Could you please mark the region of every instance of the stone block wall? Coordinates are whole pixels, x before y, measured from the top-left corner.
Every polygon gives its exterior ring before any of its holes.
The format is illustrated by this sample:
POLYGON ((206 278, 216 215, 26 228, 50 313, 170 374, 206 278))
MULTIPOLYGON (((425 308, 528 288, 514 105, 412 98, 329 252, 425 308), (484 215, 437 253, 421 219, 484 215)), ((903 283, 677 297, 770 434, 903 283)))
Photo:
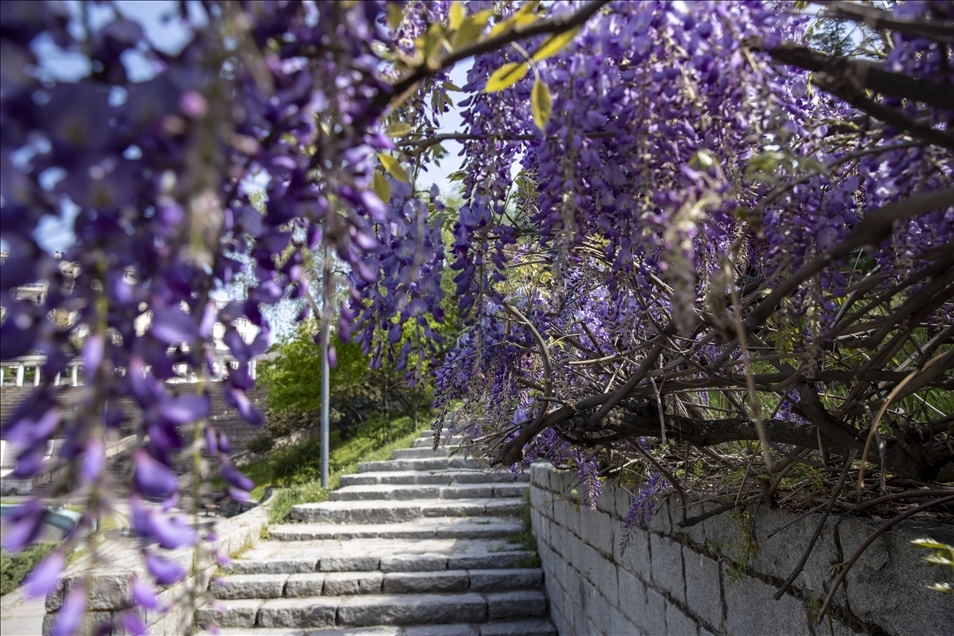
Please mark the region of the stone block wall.
MULTIPOLYGON (((157 590, 161 609, 157 611, 144 611, 130 606, 130 576, 134 574, 148 581, 136 539, 128 538, 100 546, 110 565, 75 574, 68 571, 57 588, 47 596, 42 635, 47 636, 54 633, 58 612, 68 591, 77 585, 84 584, 88 591, 87 611, 81 626, 75 633, 79 636, 92 636, 105 633, 109 636, 131 636, 123 624, 123 615, 132 608, 146 627, 148 634, 158 636, 178 636, 185 633, 193 618, 188 604, 181 602, 191 589, 206 590, 217 568, 217 564, 213 562, 204 563, 202 569, 193 569, 193 551, 187 548, 161 554, 190 573, 182 582, 157 590), (112 630, 103 630, 106 623, 114 625, 112 630)), ((269 503, 232 518, 217 520, 215 528, 218 549, 227 556, 257 543, 268 518, 269 503)))
MULTIPOLYGON (((816 626, 817 613, 838 568, 879 524, 862 519, 829 519, 807 564, 788 592, 777 602, 772 597, 799 560, 819 520, 819 515, 800 516, 764 507, 739 514, 721 514, 686 528, 680 526, 682 515, 675 496, 662 501, 646 530, 632 529, 625 551, 621 550, 624 519, 633 501, 633 495, 608 483, 592 512, 581 507, 576 476, 541 463, 531 466, 531 512, 550 603, 550 617, 562 636, 587 635, 761 636, 806 634, 813 636, 867 634, 902 636, 917 634, 923 636, 954 633, 954 599, 924 587, 948 576, 942 570, 928 566, 921 558, 928 553, 909 544, 911 539, 928 536, 954 545, 954 527, 922 522, 902 523, 880 537, 854 565, 837 595, 830 621, 816 626)), ((690 515, 700 515, 707 507, 694 505, 690 515)))

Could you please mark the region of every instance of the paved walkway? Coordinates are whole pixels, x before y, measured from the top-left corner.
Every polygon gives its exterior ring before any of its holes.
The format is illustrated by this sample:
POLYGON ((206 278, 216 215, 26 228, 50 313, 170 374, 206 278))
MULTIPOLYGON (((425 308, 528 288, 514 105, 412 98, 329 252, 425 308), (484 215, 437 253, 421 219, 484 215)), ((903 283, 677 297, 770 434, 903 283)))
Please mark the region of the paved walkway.
MULTIPOLYGON (((27 598, 22 587, 0 597, 0 633, 4 636, 40 636, 45 613, 45 599, 33 599, 27 598)), ((71 562, 67 569, 67 575, 74 575, 92 569, 117 554, 126 555, 130 546, 138 545, 134 539, 123 536, 130 525, 129 508, 127 502, 115 502, 114 520, 108 533, 109 539, 98 547, 96 563, 88 550, 81 545, 78 549, 84 551, 71 562)), ((20 503, 26 501, 28 497, 4 498, 4 503, 20 503)))
POLYGON ((261 635, 500 636, 553 636, 557 633, 548 620, 542 569, 526 566, 534 555, 507 540, 525 528, 517 515, 526 503, 523 497, 528 485, 507 472, 488 472, 476 461, 450 455, 445 448, 432 452, 430 433, 420 436, 413 448, 395 451, 390 461, 362 463, 357 474, 342 477, 341 486, 326 502, 295 506, 291 523, 270 527, 270 538, 234 560, 221 585, 211 588, 226 607, 223 615, 207 607, 199 609, 199 623, 217 622, 223 635, 261 635))

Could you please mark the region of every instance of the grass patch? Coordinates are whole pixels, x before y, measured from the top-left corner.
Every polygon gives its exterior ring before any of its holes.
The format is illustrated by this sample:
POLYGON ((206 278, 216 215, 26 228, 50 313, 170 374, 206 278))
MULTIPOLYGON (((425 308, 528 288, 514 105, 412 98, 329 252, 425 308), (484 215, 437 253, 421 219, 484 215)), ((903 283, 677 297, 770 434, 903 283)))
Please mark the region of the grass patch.
POLYGON ((27 574, 55 548, 57 544, 53 542, 42 542, 30 546, 19 552, 12 554, 4 552, 0 554, 0 597, 18 588, 27 574))
MULTIPOLYGON (((343 441, 337 431, 331 432, 329 454, 329 489, 320 487, 320 439, 309 439, 296 446, 274 451, 266 458, 240 469, 257 484, 251 493, 252 498, 261 500, 267 487, 280 488, 273 497, 269 512, 269 523, 281 523, 287 519, 293 506, 298 504, 324 501, 329 491, 338 488, 341 475, 356 472, 358 462, 387 460, 395 449, 408 448, 423 430, 429 427, 430 420, 423 417, 415 428, 411 417, 402 417, 387 423, 380 421, 371 422, 351 438, 343 441)), ((219 478, 211 481, 213 487, 224 488, 224 481, 219 478)))
MULTIPOLYGON (((388 460, 394 450, 409 447, 422 431, 426 430, 430 423, 423 422, 415 428, 411 419, 406 417, 394 422, 396 428, 400 422, 405 432, 399 437, 385 443, 374 437, 364 437, 356 436, 338 445, 331 444, 329 456, 329 488, 325 489, 321 488, 319 479, 315 478, 305 483, 298 483, 285 488, 277 493, 269 511, 269 523, 280 523, 287 520, 293 506, 302 503, 311 503, 327 500, 328 492, 339 488, 340 476, 355 473, 359 462, 388 460)), ((311 470, 303 470, 300 474, 310 475, 311 470)))

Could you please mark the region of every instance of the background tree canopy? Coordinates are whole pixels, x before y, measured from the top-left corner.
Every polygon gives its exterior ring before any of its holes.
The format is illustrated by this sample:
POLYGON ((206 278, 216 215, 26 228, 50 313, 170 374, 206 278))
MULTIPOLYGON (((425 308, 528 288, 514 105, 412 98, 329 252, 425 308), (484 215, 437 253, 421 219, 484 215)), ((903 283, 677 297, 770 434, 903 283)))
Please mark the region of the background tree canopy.
MULTIPOLYGON (((542 459, 577 468, 590 503, 608 475, 646 482, 632 509, 664 489, 724 502, 724 509, 759 501, 858 513, 891 503, 914 507, 877 509, 893 523, 914 511, 951 516, 954 331, 952 2, 898 2, 889 9, 856 3, 538 1, 377 2, 182 2, 174 19, 190 35, 181 50, 164 49, 112 3, 84 3, 76 14, 56 3, 1 2, 2 238, 8 250, 0 293, 43 277, 51 281, 45 306, 12 301, 0 330, 0 360, 36 351, 47 355, 42 377, 52 378, 81 355, 89 389, 72 409, 46 379, 2 431, 22 449, 15 475, 35 475, 48 440, 58 436, 90 503, 84 524, 111 506, 101 433, 126 419, 116 400, 134 398, 143 435, 132 476, 138 535, 164 549, 203 544, 185 518, 146 503, 179 491, 171 466, 184 455, 198 467, 202 445, 218 459, 232 496, 243 497, 252 484, 229 464, 227 441, 206 422, 208 394, 174 397, 161 384, 182 360, 204 375, 211 362, 211 325, 246 318, 262 329, 249 345, 230 326, 224 340, 242 365, 226 381, 227 400, 254 424, 263 419, 244 394, 253 384, 245 363, 268 348, 271 328, 262 307, 315 293, 332 321, 331 259, 324 260, 322 289, 314 288, 307 255, 327 246, 341 263, 349 296, 338 308, 338 337, 421 378, 428 370, 417 361, 436 357, 435 406, 466 437, 469 450, 506 466, 542 459), (74 209, 75 244, 64 255, 82 268, 70 282, 37 243, 37 224, 74 209), (438 188, 418 189, 420 170, 447 155, 450 140, 461 143, 460 206, 445 206, 438 188), (84 62, 78 77, 60 78, 36 55, 37 41, 84 62), (460 313, 465 330, 453 343, 441 343, 445 295, 460 313), (218 309, 212 296, 243 273, 251 283, 246 297, 218 309), (460 108, 462 129, 438 133, 442 114, 460 108), (54 309, 76 313, 72 327, 58 329, 45 316, 54 309), (146 308, 153 313, 151 329, 139 336, 132 321, 146 308), (453 85, 449 69, 470 60, 465 85, 453 85), (265 185, 262 210, 253 205, 253 184, 265 185), (78 350, 70 336, 82 325, 90 332, 78 350)), ((6 546, 18 550, 36 536, 42 515, 37 501, 15 514, 6 546)), ((158 584, 185 576, 150 548, 145 561, 158 584)), ((64 603, 64 627, 84 608, 79 591, 64 603)), ((53 586, 63 556, 55 551, 42 571, 53 586)))

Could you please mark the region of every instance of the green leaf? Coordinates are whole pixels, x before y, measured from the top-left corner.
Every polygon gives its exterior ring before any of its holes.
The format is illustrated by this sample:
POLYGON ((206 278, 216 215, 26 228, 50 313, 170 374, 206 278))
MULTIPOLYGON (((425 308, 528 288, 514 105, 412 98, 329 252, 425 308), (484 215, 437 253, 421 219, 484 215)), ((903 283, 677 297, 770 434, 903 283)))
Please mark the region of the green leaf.
POLYGON ((464 19, 460 27, 454 34, 451 41, 455 49, 462 47, 478 39, 482 31, 491 15, 490 10, 485 10, 464 19))
POLYGON ((545 40, 533 55, 532 59, 538 62, 543 60, 556 54, 571 42, 580 30, 582 25, 560 34, 553 35, 545 40))
POLYGON ((442 82, 442 86, 445 90, 453 92, 462 92, 462 89, 453 83, 448 81, 449 82, 442 82))
POLYGON ((705 149, 703 149, 696 152, 691 158, 689 162, 689 166, 697 170, 706 170, 718 164, 718 161, 714 155, 705 149))
POLYGON ((397 31, 404 18, 402 9, 396 3, 388 3, 387 12, 387 17, 389 25, 393 31, 397 31))
POLYGON ((488 93, 497 92, 506 89, 524 77, 528 71, 528 66, 523 62, 507 63, 493 73, 488 80, 483 92, 488 93))
POLYGON ((545 83, 537 78, 532 89, 531 98, 532 115, 535 123, 540 130, 544 131, 552 112, 552 101, 550 93, 545 83))
POLYGON ((455 30, 459 29, 465 17, 465 8, 460 0, 455 0, 452 4, 449 17, 450 27, 455 30))
POLYGON ((937 549, 944 550, 942 549, 954 550, 954 547, 945 544, 935 540, 927 538, 919 539, 910 541, 916 545, 927 548, 933 549, 937 549))
POLYGON ((390 201, 391 195, 391 188, 386 178, 381 172, 375 171, 373 178, 373 188, 376 195, 386 204, 390 201))
POLYGON ((382 165, 387 172, 396 179, 404 183, 408 183, 409 180, 407 175, 400 163, 397 159, 388 155, 379 152, 378 157, 382 165))
POLYGON ((537 22, 537 16, 532 13, 527 13, 520 11, 509 18, 497 24, 491 29, 490 36, 493 37, 507 30, 525 27, 537 22))
POLYGON ((401 137, 405 136, 411 132, 413 128, 410 124, 403 122, 397 122, 388 127, 385 133, 391 137, 401 137))

